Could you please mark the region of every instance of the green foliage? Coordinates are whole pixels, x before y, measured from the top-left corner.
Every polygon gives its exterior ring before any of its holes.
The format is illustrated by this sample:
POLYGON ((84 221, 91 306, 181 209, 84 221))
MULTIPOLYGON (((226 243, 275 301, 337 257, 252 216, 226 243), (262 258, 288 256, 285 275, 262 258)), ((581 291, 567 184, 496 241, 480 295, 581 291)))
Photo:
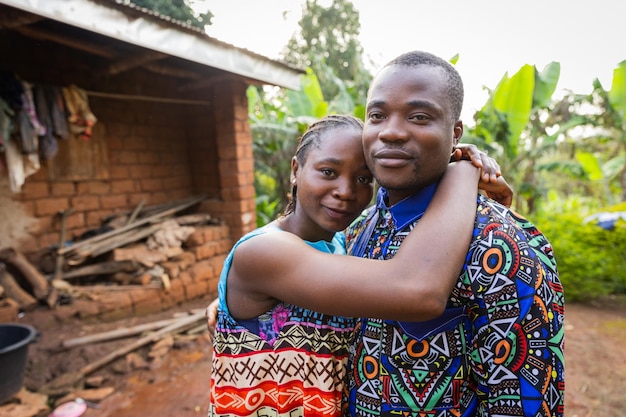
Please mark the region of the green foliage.
POLYGON ((493 108, 499 112, 507 115, 508 131, 509 132, 507 145, 505 149, 511 159, 515 158, 519 152, 519 142, 521 133, 528 123, 533 102, 533 96, 535 85, 535 70, 534 66, 524 65, 516 74, 509 78, 506 73, 493 93, 493 108))
MULTIPOLYGON (((561 280, 564 287, 566 301, 589 301, 605 295, 626 293, 626 226, 626 222, 620 219, 616 222, 614 230, 605 230, 594 221, 585 222, 586 216, 581 214, 581 204, 575 204, 562 211, 542 211, 536 215, 535 225, 546 235, 553 247, 561 280)), ((621 204, 597 211, 626 211, 626 202, 621 204)))
POLYGON ((185 23, 200 29, 204 29, 205 26, 211 25, 211 19, 215 16, 209 11, 196 15, 191 8, 186 0, 126 0, 126 1, 168 17, 185 23))
POLYGON ((626 60, 624 60, 614 70, 611 90, 609 92, 609 100, 613 108, 622 114, 622 120, 626 123, 626 60))
POLYGON ((312 68, 319 80, 325 99, 340 113, 353 113, 355 103, 363 105, 372 76, 363 64, 363 49, 358 38, 360 31, 359 13, 349 0, 333 0, 327 8, 319 4, 318 0, 307 0, 303 7, 302 17, 299 22, 300 31, 292 36, 281 55, 286 63, 302 68, 312 68))

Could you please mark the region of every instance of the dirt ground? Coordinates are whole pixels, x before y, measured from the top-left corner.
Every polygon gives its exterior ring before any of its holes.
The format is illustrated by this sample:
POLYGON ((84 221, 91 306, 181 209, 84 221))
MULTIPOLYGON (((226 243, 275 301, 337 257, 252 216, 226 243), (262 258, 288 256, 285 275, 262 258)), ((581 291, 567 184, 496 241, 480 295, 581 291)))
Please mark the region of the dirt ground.
MULTIPOLYGON (((90 375, 101 378, 101 387, 113 387, 113 393, 97 403, 97 408, 88 408, 85 417, 136 417, 148 415, 152 417, 169 417, 204 416, 207 412, 211 349, 208 333, 205 331, 196 335, 177 339, 174 345, 164 356, 153 360, 148 356, 149 346, 136 350, 137 355, 147 361, 143 369, 137 369, 136 358, 134 368, 124 356, 90 375)), ((566 417, 613 417, 625 415, 626 406, 626 298, 612 299, 588 305, 570 303, 566 305, 566 337, 565 346, 566 368, 566 417)), ((41 313, 26 315, 21 321, 34 325, 41 334, 38 340, 29 346, 29 356, 24 386, 30 391, 36 392, 47 381, 62 374, 75 372, 90 363, 107 355, 114 350, 133 342, 137 338, 129 338, 77 347, 62 351, 57 349, 62 340, 113 329, 170 318, 175 314, 202 308, 211 300, 200 300, 164 313, 138 318, 130 318, 111 323, 68 323, 60 325, 50 321, 49 316, 41 313)))

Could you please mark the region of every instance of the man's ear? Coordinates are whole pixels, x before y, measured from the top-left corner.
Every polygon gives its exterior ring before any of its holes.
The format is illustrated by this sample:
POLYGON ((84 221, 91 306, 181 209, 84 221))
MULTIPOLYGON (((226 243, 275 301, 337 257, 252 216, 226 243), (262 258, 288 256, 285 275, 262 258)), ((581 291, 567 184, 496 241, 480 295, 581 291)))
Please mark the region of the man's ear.
POLYGON ((454 145, 455 146, 459 143, 461 138, 463 134, 463 124, 460 120, 455 123, 453 131, 453 135, 454 145))

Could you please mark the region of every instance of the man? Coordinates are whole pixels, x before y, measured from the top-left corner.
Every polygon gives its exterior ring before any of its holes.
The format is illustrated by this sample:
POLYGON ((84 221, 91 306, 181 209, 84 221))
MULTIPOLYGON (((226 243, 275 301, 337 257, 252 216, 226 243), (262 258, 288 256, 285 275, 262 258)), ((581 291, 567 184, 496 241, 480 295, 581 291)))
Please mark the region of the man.
MULTIPOLYGON (((349 365, 350 377, 344 402, 344 414, 358 416, 562 416, 564 381, 563 341, 563 292, 550 244, 530 222, 507 208, 482 196, 478 196, 475 228, 464 267, 443 316, 427 322, 404 322, 363 318, 357 330, 349 365)), ((377 196, 377 204, 346 231, 349 254, 382 260, 392 258, 406 236, 423 214, 463 132, 460 116, 463 99, 463 83, 457 71, 446 61, 425 52, 410 52, 391 61, 375 77, 368 93, 363 143, 367 163, 381 187, 377 196)))

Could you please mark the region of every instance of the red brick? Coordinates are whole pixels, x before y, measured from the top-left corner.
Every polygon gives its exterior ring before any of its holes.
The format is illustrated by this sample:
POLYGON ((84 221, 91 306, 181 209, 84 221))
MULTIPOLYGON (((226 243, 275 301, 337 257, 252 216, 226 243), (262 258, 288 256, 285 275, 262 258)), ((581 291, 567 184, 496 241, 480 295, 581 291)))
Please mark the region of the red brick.
POLYGON ((128 196, 128 201, 130 206, 134 208, 135 207, 136 207, 140 204, 143 199, 144 203, 144 207, 145 206, 153 204, 150 199, 150 193, 133 193, 128 196))
POLYGON ((167 295, 172 298, 174 303, 180 303, 185 301, 185 295, 184 284, 181 279, 176 279, 171 281, 170 287, 166 292, 167 295))
POLYGON ((211 262, 205 261, 201 261, 191 266, 188 270, 193 278, 194 282, 206 281, 215 276, 215 271, 213 266, 211 262))
POLYGON ((219 275, 214 276, 216 277, 211 278, 206 282, 207 288, 207 293, 216 296, 217 294, 218 285, 219 279, 219 275))
POLYGON ((140 180, 141 188, 142 191, 158 191, 163 189, 162 179, 142 179, 144 180, 140 180))
POLYGON ((182 190, 190 190, 186 193, 191 195, 192 178, 188 176, 176 176, 174 177, 163 178, 163 185, 164 189, 169 190, 173 190, 177 189, 182 190))
POLYGON ((160 157, 158 153, 154 152, 141 152, 138 156, 138 163, 143 164, 151 165, 160 163, 162 162, 160 157))
MULTIPOLYGON (((85 221, 85 213, 81 212, 75 212, 68 215, 66 219, 66 229, 72 229, 86 226, 85 221)), ((60 216, 56 216, 55 221, 55 226, 54 230, 60 231, 61 224, 61 220, 60 216)))
POLYGON ((189 247, 193 247, 200 246, 204 244, 209 240, 205 232, 207 228, 201 228, 199 227, 192 233, 188 236, 185 242, 185 246, 189 247))
POLYGON ((206 296, 207 292, 207 286, 205 281, 201 282, 195 282, 185 285, 185 294, 187 300, 192 300, 206 296))
POLYGON ((101 207, 104 209, 124 209, 128 207, 127 198, 127 194, 118 194, 114 195, 104 195, 100 197, 101 201, 101 207))
POLYGON ((71 205, 75 211, 83 211, 96 210, 100 209, 100 200, 98 196, 80 196, 71 198, 71 205))
POLYGON ((177 279, 173 280, 172 281, 172 282, 179 281, 181 282, 183 286, 193 282, 193 277, 191 273, 190 273, 188 269, 187 271, 182 271, 179 275, 177 279))
POLYGON ((97 301, 100 306, 101 318, 106 321, 115 320, 121 318, 130 316, 133 310, 133 303, 131 297, 127 292, 123 291, 111 290, 113 291, 102 292, 98 292, 97 297, 97 301))
POLYGON ((119 163, 125 165, 129 165, 138 163, 138 157, 137 152, 125 150, 121 150, 117 155, 119 163))
POLYGON ((227 225, 221 225, 219 226, 212 226, 214 227, 216 231, 215 236, 215 240, 227 238, 231 238, 230 237, 229 229, 227 225))
POLYGON ((150 314, 162 311, 161 298, 160 294, 162 290, 152 288, 154 289, 148 289, 136 290, 131 293, 131 297, 133 300, 133 309, 136 315, 141 315, 150 314))
POLYGON ((216 242, 208 242, 200 246, 195 246, 189 250, 195 255, 198 260, 202 260, 210 258, 216 254, 216 242))
POLYGON ((52 182, 50 185, 50 194, 53 196, 73 196, 76 192, 76 188, 73 182, 52 182))
POLYGON ((255 194, 255 190, 253 186, 249 184, 249 186, 230 187, 228 188, 224 187, 221 193, 223 200, 234 200, 254 198, 255 194))
POLYGON ((129 170, 130 167, 126 166, 121 166, 117 165, 119 166, 112 166, 109 171, 111 180, 112 179, 126 179, 130 177, 129 170))
MULTIPOLYGON (((81 195, 84 194, 94 194, 98 195, 110 193, 111 189, 110 183, 106 182, 96 181, 89 181, 87 182, 79 182, 77 185, 77 194, 81 195)), ((127 175, 124 175, 124 178, 127 178, 127 175)))
POLYGON ((131 135, 131 126, 127 124, 112 121, 107 124, 107 133, 112 137, 118 138, 117 141, 119 142, 119 145, 126 145, 128 141, 123 141, 119 139, 120 138, 127 137, 131 135))
POLYGON ((218 276, 220 274, 223 267, 224 262, 226 258, 226 255, 216 255, 208 260, 211 264, 213 268, 213 270, 215 270, 218 276))
POLYGON ((129 168, 130 178, 147 178, 151 176, 152 172, 152 166, 143 164, 144 165, 138 165, 130 166, 129 168))
MULTIPOLYGON (((124 149, 130 150, 143 151, 149 149, 148 141, 145 136, 144 138, 136 134, 140 132, 134 131, 135 135, 130 137, 125 144, 124 149)), ((140 151, 139 155, 140 161, 142 153, 140 151)))
POLYGON ((46 198, 40 199, 35 201, 35 215, 41 217, 49 215, 53 215, 57 213, 62 210, 66 210, 70 205, 70 201, 66 198, 59 197, 57 198, 46 198))
POLYGON ((241 185, 249 185, 254 183, 254 177, 252 173, 248 172, 244 173, 234 172, 232 173, 228 173, 221 175, 220 179, 220 183, 222 187, 237 187, 241 185))
POLYGON ((122 193, 131 193, 137 191, 137 185, 135 180, 129 179, 119 180, 112 181, 110 186, 111 190, 111 193, 117 194, 122 193))
POLYGON ((86 226, 91 227, 98 227, 102 225, 102 220, 107 216, 111 214, 111 210, 99 210, 97 211, 91 211, 86 213, 86 226))
POLYGON ((248 159, 243 159, 237 160, 233 159, 229 160, 221 160, 218 164, 218 169, 220 173, 238 172, 239 173, 250 173, 254 171, 253 161, 252 157, 248 159))

